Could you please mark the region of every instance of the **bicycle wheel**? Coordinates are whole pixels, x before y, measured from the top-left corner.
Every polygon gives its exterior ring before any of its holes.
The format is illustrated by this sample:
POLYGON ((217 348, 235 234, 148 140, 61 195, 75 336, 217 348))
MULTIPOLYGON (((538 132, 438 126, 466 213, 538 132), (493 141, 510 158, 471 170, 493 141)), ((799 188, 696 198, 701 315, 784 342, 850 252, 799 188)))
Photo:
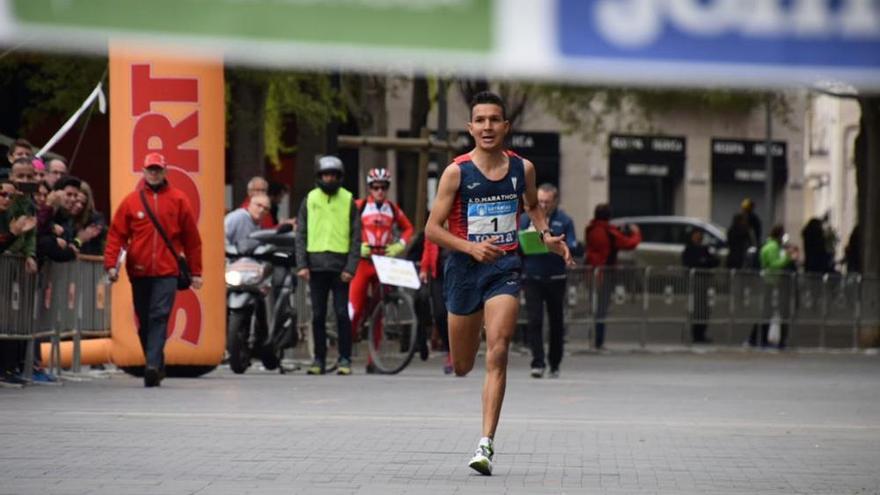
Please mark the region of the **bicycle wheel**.
POLYGON ((417 349, 416 341, 417 335, 417 320, 412 297, 408 294, 395 289, 384 296, 382 302, 375 307, 368 321, 369 328, 368 337, 370 355, 374 364, 378 371, 384 374, 396 374, 405 368, 411 361, 417 349))

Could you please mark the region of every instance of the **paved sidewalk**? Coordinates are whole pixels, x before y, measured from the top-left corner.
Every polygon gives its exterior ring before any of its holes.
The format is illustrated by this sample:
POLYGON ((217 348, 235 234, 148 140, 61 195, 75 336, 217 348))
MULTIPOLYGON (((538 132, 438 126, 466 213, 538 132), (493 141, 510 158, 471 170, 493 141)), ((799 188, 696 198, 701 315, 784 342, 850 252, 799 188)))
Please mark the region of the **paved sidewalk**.
POLYGON ((85 382, 68 382, 62 387, 29 387, 23 390, 0 389, 0 494, 212 494, 497 494, 593 493, 610 494, 880 494, 880 356, 862 354, 771 354, 728 350, 724 352, 647 354, 643 353, 579 354, 565 358, 561 379, 529 379, 527 357, 512 357, 507 397, 496 442, 496 475, 482 478, 465 467, 479 435, 482 367, 466 378, 443 377, 437 357, 393 377, 362 375, 309 377, 300 372, 284 375, 253 370, 240 377, 222 369, 198 379, 168 379, 160 389, 144 389, 140 380, 121 374, 85 382))

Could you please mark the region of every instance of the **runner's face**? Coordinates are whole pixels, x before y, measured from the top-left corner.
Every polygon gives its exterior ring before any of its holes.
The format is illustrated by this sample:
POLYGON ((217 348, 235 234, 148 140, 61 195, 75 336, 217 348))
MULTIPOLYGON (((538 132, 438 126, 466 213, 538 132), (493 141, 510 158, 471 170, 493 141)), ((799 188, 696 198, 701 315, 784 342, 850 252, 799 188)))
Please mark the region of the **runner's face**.
POLYGON ((493 104, 478 104, 473 107, 471 119, 468 125, 469 132, 475 141, 477 148, 487 151, 493 151, 501 149, 504 144, 504 140, 509 130, 509 122, 505 120, 500 106, 493 104))

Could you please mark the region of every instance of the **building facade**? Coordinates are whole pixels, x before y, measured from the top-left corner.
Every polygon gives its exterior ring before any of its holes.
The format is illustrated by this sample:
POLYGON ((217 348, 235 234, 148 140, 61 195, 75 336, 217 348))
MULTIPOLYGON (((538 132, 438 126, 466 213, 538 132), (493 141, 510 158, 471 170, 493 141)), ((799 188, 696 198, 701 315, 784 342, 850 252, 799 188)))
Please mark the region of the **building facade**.
MULTIPOLYGON (((563 133, 564 125, 537 104, 529 104, 513 131, 511 147, 536 163, 539 182, 547 181, 560 186, 561 205, 575 220, 580 238, 596 204, 610 202, 616 215, 684 215, 711 221, 726 229, 744 197, 752 198, 768 233, 771 224, 782 223, 794 242, 800 243, 800 231, 807 219, 830 211, 831 225, 840 232, 848 232, 855 219, 851 142, 857 132, 858 111, 845 102, 819 100, 802 91, 786 93, 787 110, 773 112, 772 128, 773 220, 768 222, 764 203, 766 118, 765 106, 759 105, 749 111, 718 114, 699 109, 654 114, 649 121, 635 122, 627 115, 611 117, 602 134, 587 136, 577 132, 563 133)), ((466 103, 453 85, 449 92, 448 118, 450 134, 459 131, 463 149, 467 147, 466 125, 469 113, 466 103)), ((408 128, 410 93, 405 85, 388 97, 389 128, 398 131, 408 128)), ((429 126, 437 124, 436 107, 428 117, 429 126)), ((389 152, 389 163, 397 163, 393 152, 389 152)), ((432 167, 439 172, 445 164, 437 163, 432 167)))

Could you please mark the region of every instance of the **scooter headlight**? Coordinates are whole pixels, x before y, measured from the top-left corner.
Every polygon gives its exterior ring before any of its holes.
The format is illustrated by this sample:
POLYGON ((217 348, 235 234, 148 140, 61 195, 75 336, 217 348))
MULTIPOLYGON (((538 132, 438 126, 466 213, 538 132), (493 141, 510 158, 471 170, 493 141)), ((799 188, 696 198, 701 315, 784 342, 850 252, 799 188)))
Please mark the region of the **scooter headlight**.
POLYGON ((258 284, 262 278, 264 273, 264 269, 262 265, 249 260, 239 260, 227 266, 225 273, 225 280, 227 285, 233 287, 252 285, 258 284))

